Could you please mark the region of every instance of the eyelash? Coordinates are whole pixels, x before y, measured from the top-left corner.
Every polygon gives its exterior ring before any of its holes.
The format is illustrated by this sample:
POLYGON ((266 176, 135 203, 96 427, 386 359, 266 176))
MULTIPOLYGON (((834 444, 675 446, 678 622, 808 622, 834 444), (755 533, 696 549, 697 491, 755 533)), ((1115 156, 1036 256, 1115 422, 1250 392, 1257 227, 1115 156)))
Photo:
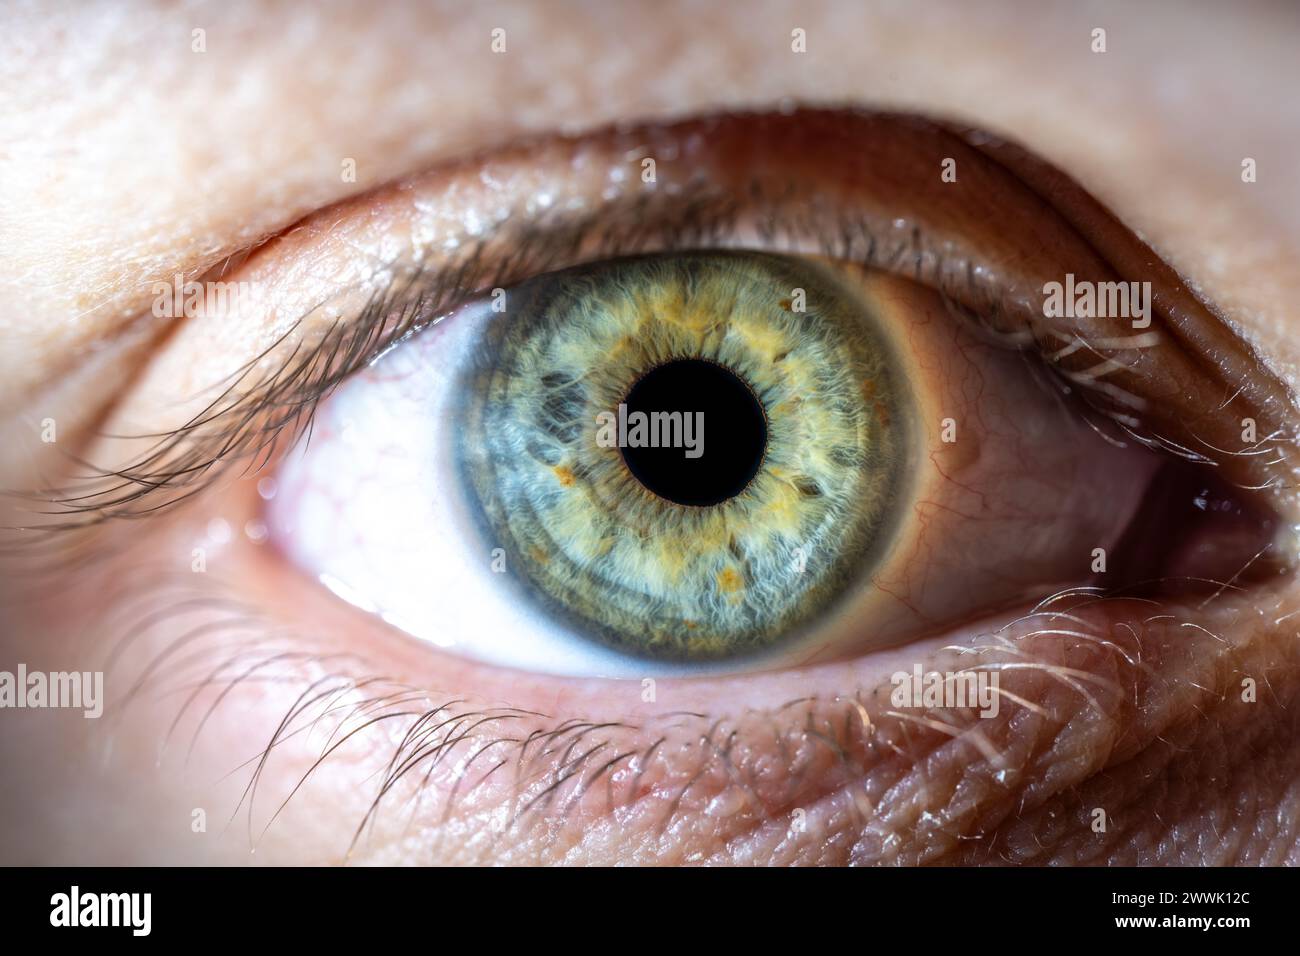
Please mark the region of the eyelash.
MULTIPOLYGON (((76 530, 114 519, 145 517, 169 510, 208 489, 217 478, 242 461, 244 476, 261 472, 275 459, 277 451, 309 436, 316 406, 342 382, 476 293, 579 262, 652 251, 681 251, 722 246, 736 237, 739 211, 727 200, 702 189, 693 194, 649 195, 603 207, 595 216, 555 222, 537 221, 469 244, 458 262, 428 273, 417 268, 389 284, 350 319, 336 321, 310 346, 298 342, 273 371, 242 391, 238 390, 275 351, 288 346, 304 320, 294 323, 279 339, 225 381, 223 391, 197 416, 173 431, 130 438, 157 438, 156 445, 127 465, 105 470, 80 461, 90 472, 71 485, 27 495, 72 518, 40 527, 41 532, 76 530), (483 261, 489 243, 509 243, 510 254, 493 263, 483 261)), ((829 222, 781 223, 758 191, 750 190, 760 209, 757 231, 763 243, 812 238, 822 255, 891 272, 906 255, 912 258, 911 276, 936 285, 952 315, 996 337, 1002 345, 1023 350, 1033 342, 1030 332, 1001 330, 1002 292, 978 281, 970 263, 952 270, 915 226, 885 242, 870 232, 865 221, 849 219, 829 222), (958 283, 963 301, 983 303, 976 309, 958 302, 958 283)), ((1204 456, 1141 432, 1135 419, 1120 418, 1118 425, 1131 438, 1203 462, 1204 456)), ((1055 381, 1062 396, 1085 390, 1059 377, 1055 381)), ((1088 419, 1104 435, 1115 415, 1088 419)))
MULTIPOLYGON (((185 717, 195 718, 186 761, 215 711, 241 688, 265 682, 290 684, 298 693, 262 747, 229 772, 249 774, 229 819, 244 815, 251 849, 322 766, 351 743, 374 761, 375 794, 364 801, 343 860, 372 849, 378 821, 408 829, 418 820, 440 841, 453 814, 468 814, 469 832, 541 840, 527 850, 540 856, 566 826, 582 830, 583 809, 590 800, 624 826, 632 815, 652 817, 657 837, 719 800, 739 808, 725 815, 739 834, 773 826, 785 831, 793 808, 806 808, 809 829, 825 825, 828 851, 844 819, 870 822, 885 793, 908 792, 929 822, 906 858, 887 842, 873 846, 871 827, 852 851, 879 862, 922 863, 952 840, 1010 839, 994 817, 977 831, 953 838, 946 822, 947 794, 961 792, 951 781, 930 781, 926 767, 948 748, 977 749, 985 759, 964 761, 969 786, 1002 786, 993 727, 945 725, 893 710, 866 688, 833 697, 807 696, 725 717, 693 712, 664 713, 639 722, 557 717, 412 686, 375 672, 359 656, 312 645, 303 634, 252 637, 218 654, 194 648, 192 658, 176 658, 172 651, 195 636, 191 633, 152 659, 113 712, 151 696, 181 698, 157 757, 161 762, 185 717), (321 738, 318 756, 257 814, 269 763, 301 735, 321 738), (789 772, 774 780, 758 755, 779 751, 789 772), (872 779, 874 788, 853 796, 854 781, 872 779), (199 706, 204 691, 216 699, 199 706)), ((1102 729, 1122 710, 1140 711, 1154 677, 1148 657, 1170 652, 1159 632, 1179 632, 1177 652, 1206 672, 1259 673, 1260 669, 1234 657, 1232 644, 1159 601, 1103 597, 1087 589, 1072 588, 1052 595, 953 661, 955 667, 995 668, 1003 673, 1002 697, 1034 715, 1039 735, 1081 720, 1095 720, 1102 729), (1098 604, 1127 607, 1132 620, 1111 633, 1085 617, 1098 604)), ((233 634, 249 628, 257 609, 204 594, 200 606, 175 595, 164 619, 146 617, 124 640, 140 640, 148 628, 177 629, 187 611, 221 609, 227 616, 216 629, 233 634)), ((1051 813, 1082 813, 1092 797, 1070 792, 1051 813)), ((1014 811, 1044 812, 1040 800, 1014 811)), ((1023 853, 1034 848, 1011 845, 998 852, 1023 853)), ((215 638, 210 624, 202 640, 215 638)))
MULTIPOLYGON (((482 261, 488 238, 470 245, 461 262, 427 274, 417 269, 373 297, 353 318, 336 322, 305 351, 299 342, 274 372, 231 398, 267 357, 287 344, 302 324, 301 319, 252 361, 229 377, 222 393, 195 418, 171 432, 130 437, 159 439, 153 449, 121 468, 93 471, 75 487, 53 489, 32 496, 76 519, 43 527, 42 531, 71 530, 113 519, 145 517, 171 508, 202 492, 233 465, 245 462, 244 476, 262 471, 275 457, 276 450, 310 435, 314 412, 319 403, 345 380, 412 335, 433 324, 472 294, 578 262, 578 250, 588 248, 587 259, 599 259, 651 250, 677 251, 715 247, 735 231, 735 212, 704 195, 670 197, 671 211, 647 207, 668 204, 660 197, 645 196, 616 210, 601 209, 602 223, 586 219, 555 224, 532 222, 510 236, 511 255, 492 267, 482 261), (647 222, 657 225, 640 231, 619 224, 647 222)), ((826 254, 842 256, 854 246, 850 237, 837 250, 834 233, 822 232, 818 243, 826 254)), ((768 228, 765 239, 775 238, 776 229, 768 228)), ((869 256, 878 248, 872 238, 869 256)))

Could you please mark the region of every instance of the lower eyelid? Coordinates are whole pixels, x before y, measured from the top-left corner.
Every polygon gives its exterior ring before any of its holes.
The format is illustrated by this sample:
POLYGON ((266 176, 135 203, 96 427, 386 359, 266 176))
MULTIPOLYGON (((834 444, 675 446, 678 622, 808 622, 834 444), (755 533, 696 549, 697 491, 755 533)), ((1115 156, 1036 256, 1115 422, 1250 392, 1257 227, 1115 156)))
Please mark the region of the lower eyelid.
MULTIPOLYGON (((268 763, 244 765, 233 783, 260 774, 254 806, 240 805, 255 842, 269 816, 288 798, 275 825, 293 832, 299 805, 348 794, 332 811, 360 826, 371 802, 400 771, 353 850, 353 859, 418 862, 421 853, 447 853, 460 862, 601 859, 609 852, 628 863, 763 859, 774 862, 929 862, 960 856, 976 863, 977 848, 1036 860, 1051 850, 1016 837, 1016 821, 1064 798, 1080 819, 1058 824, 1063 846, 1088 829, 1088 808, 1070 790, 1109 766, 1111 781, 1126 779, 1125 763, 1167 734, 1185 732, 1189 713, 1228 723, 1249 718, 1258 731, 1297 701, 1295 650, 1268 634, 1240 626, 1246 607, 1270 607, 1270 617, 1285 617, 1295 600, 1276 590, 1237 595, 1227 590, 1206 607, 1064 595, 999 634, 1000 621, 936 637, 918 646, 784 675, 656 681, 565 681, 450 660, 385 636, 359 612, 301 603, 294 585, 250 560, 226 583, 231 602, 213 578, 202 581, 202 607, 156 606, 156 595, 185 593, 193 577, 174 590, 159 585, 153 600, 137 605, 133 622, 153 621, 117 666, 115 686, 133 688, 122 707, 126 725, 145 718, 145 739, 156 742, 168 725, 164 766, 180 767, 192 737, 199 768, 221 777, 270 744, 268 763), (999 715, 983 720, 969 709, 900 709, 889 699, 891 672, 1000 669, 999 715), (1260 707, 1241 701, 1242 678, 1249 675, 1260 688, 1260 707), (157 663, 142 686, 133 679, 157 663)), ((336 835, 340 858, 352 836, 351 825, 336 835)))
MULTIPOLYGON (((151 553, 184 555, 218 515, 232 524, 236 539, 212 550, 208 575, 177 573, 177 564, 115 567, 115 581, 147 592, 97 640, 109 648, 120 629, 136 641, 112 671, 109 686, 131 691, 110 710, 120 736, 138 738, 150 759, 161 752, 163 772, 225 780, 219 813, 236 814, 230 844, 257 847, 261 860, 295 860, 295 833, 315 831, 321 818, 337 822, 326 862, 707 862, 1084 862, 1103 851, 1129 862, 1157 862, 1172 844, 1148 833, 1153 809, 1172 822, 1179 809, 1151 784, 1152 759, 1177 767, 1205 749, 1187 744, 1189 732, 1213 736, 1226 726, 1271 754, 1299 698, 1294 643, 1268 631, 1270 621, 1295 612, 1295 597, 1269 588, 1227 589, 1200 607, 1143 601, 1075 607, 1065 597, 1022 628, 1038 635, 995 634, 1001 619, 858 661, 788 673, 705 680, 657 680, 648 700, 643 682, 565 681, 476 665, 413 646, 353 609, 322 602, 260 546, 239 537, 241 509, 228 503, 174 519, 170 540, 154 539, 151 553), (965 710, 896 708, 888 698, 892 672, 959 670, 973 660, 944 647, 994 645, 983 663, 1003 665, 999 717, 986 721, 965 710), (1109 809, 1113 830, 1101 849, 1089 826, 1094 805, 1109 809), (1259 704, 1245 709, 1241 681, 1248 676, 1259 686, 1259 704), (366 817, 394 773, 402 775, 366 817), (355 830, 367 826, 345 858, 355 830), (243 790, 257 772, 255 795, 243 790)), ((1271 859, 1275 843, 1241 842, 1241 859, 1271 859)), ((113 593, 88 581, 85 593, 113 593)), ((238 489, 255 497, 253 478, 238 489)))

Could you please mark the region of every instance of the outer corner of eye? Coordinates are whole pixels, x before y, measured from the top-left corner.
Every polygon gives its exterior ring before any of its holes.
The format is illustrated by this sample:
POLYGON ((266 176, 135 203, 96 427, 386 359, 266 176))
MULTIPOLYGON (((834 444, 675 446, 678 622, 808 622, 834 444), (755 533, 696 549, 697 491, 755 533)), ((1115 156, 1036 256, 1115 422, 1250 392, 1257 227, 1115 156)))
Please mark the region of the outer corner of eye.
POLYGON ((290 559, 342 597, 436 647, 492 664, 554 674, 613 677, 729 671, 833 659, 903 642, 1057 587, 1095 578, 1095 555, 1123 550, 1160 464, 1144 449, 1118 448, 1025 372, 1024 357, 988 343, 943 313, 939 295, 911 281, 822 259, 746 251, 692 251, 607 260, 537 276, 501 294, 471 302, 393 350, 346 384, 319 409, 309 447, 284 465, 268 523, 290 559))

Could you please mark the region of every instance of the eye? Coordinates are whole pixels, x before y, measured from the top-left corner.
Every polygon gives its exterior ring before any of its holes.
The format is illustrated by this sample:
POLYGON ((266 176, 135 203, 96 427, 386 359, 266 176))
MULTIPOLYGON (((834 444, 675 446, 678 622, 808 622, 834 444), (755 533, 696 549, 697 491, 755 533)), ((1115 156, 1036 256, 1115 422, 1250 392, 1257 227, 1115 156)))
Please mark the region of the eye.
MULTIPOLYGON (((1106 344, 1057 331, 1052 354, 1093 353, 1099 363, 1065 376, 1026 352, 1036 329, 1013 327, 1018 280, 967 258, 965 294, 983 296, 975 310, 953 305, 951 281, 937 289, 872 266, 887 258, 865 230, 865 258, 694 248, 596 261, 542 273, 443 313, 343 387, 315 416, 310 446, 285 466, 267 519, 274 538, 297 564, 347 600, 438 646, 505 666, 564 674, 616 676, 763 668, 833 659, 894 645, 1076 585, 1131 592, 1227 578, 1275 535, 1274 519, 1221 481, 1151 450, 1135 413, 1145 401, 1107 378, 1100 347, 1122 348, 1138 363, 1161 336, 1148 331, 1150 303, 1134 297, 1127 315, 1080 307, 1074 328, 1103 317, 1131 326, 1106 344)), ((925 279, 926 244, 914 227, 901 233, 912 275, 925 279)), ((1048 283, 1028 306, 1036 324, 1053 317, 1048 283)), ((1059 238, 1061 260, 1047 274, 1066 277, 1078 252, 1059 238)), ((928 241, 951 250, 957 243, 946 234, 928 241)), ((1028 228, 1042 224, 1009 209, 1028 228)))
MULTIPOLYGON (((696 119, 549 137, 452 163, 319 211, 223 268, 222 278, 262 293, 185 317, 146 358, 83 458, 99 468, 41 499, 54 528, 21 554, 24 571, 91 567, 48 590, 59 613, 73 591, 105 612, 103 629, 73 613, 60 628, 97 637, 148 750, 224 776, 253 844, 313 787, 341 822, 337 849, 446 846, 471 859, 575 859, 599 844, 634 862, 735 859, 883 861, 1098 859, 1091 809, 1115 810, 1113 770, 1142 804, 1157 761, 1172 781, 1229 727, 1286 728, 1285 654, 1253 635, 1252 616, 1284 625, 1295 607, 1286 590, 1295 514, 1291 397, 1267 365, 1135 237, 1070 181, 1005 142, 929 120, 850 111, 802 110, 696 119), (894 699, 893 674, 1000 676, 970 700, 894 699), (1264 707, 1237 707, 1243 678, 1275 693, 1264 707), (1132 281, 1152 287, 1118 306, 1096 304, 1132 281), (665 441, 629 442, 639 427, 665 441)), ((1251 729, 1250 753, 1274 731, 1251 729)))
POLYGON ((736 658, 759 652, 818 619, 849 590, 857 571, 888 545, 907 473, 910 399, 878 325, 857 310, 851 292, 808 267, 757 256, 673 255, 608 264, 556 276, 522 293, 522 316, 491 324, 457 393, 466 400, 456 447, 489 538, 500 543, 532 591, 573 629, 630 654, 680 661, 736 658))
POLYGON ((570 673, 644 673, 649 665, 765 663, 839 655, 903 639, 961 613, 996 607, 1085 572, 1090 541, 1110 549, 1126 526, 1153 472, 1153 455, 1111 448, 1029 378, 1022 364, 957 328, 936 297, 912 283, 835 264, 752 252, 695 252, 610 261, 548 274, 466 307, 391 352, 333 397, 314 422, 310 447, 283 470, 268 524, 290 555, 342 595, 439 645, 502 664, 570 673), (978 536, 959 525, 977 517, 978 536), (1087 507, 1098 489, 1105 507, 1087 507), (1081 478, 1087 495, 1068 491, 1081 478))

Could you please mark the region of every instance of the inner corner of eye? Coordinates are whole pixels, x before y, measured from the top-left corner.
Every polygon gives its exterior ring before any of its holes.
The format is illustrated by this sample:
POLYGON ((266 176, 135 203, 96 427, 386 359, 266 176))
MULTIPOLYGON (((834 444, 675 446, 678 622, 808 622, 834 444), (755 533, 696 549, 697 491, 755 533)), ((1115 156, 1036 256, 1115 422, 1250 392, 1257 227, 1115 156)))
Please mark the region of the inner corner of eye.
POLYGON ((927 293, 901 279, 860 278, 813 259, 746 252, 694 252, 622 258, 539 276, 463 310, 382 358, 403 372, 348 383, 320 409, 310 448, 284 468, 269 524, 291 558, 345 599, 438 646, 495 664, 553 673, 614 676, 768 665, 809 653, 837 655, 895 643, 1051 586, 1095 580, 1103 573, 1124 586, 1169 576, 1208 577, 1226 539, 1247 550, 1267 520, 1189 467, 1110 462, 1114 450, 1083 422, 1066 418, 1010 355, 960 340, 959 330, 922 335, 908 325, 927 293))

